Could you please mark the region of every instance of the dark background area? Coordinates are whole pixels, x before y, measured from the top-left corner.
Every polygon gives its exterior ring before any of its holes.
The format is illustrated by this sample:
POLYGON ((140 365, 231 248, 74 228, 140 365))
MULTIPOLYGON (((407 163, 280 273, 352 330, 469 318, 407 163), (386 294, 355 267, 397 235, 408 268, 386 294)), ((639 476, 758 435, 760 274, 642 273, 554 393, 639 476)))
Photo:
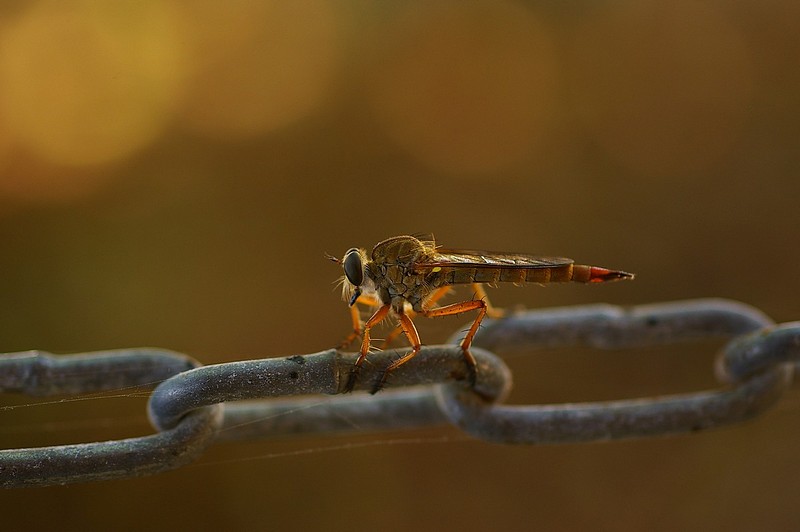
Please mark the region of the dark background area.
MULTIPOLYGON (((206 364, 320 351, 333 346, 349 331, 349 314, 333 284, 342 272, 323 257, 399 234, 431 231, 444 245, 557 255, 637 273, 636 281, 605 286, 502 287, 489 292, 496 306, 533 308, 600 302, 635 304, 712 296, 736 299, 756 306, 779 322, 800 319, 798 252, 800 132, 800 9, 796 2, 489 2, 418 4, 318 0, 306 2, 6 2, 0 9, 0 331, 3 352, 39 349, 62 353, 148 345, 184 352, 206 364)), ((3 526, 9 530, 163 528, 381 530, 417 529, 786 530, 795 526, 800 483, 798 401, 792 393, 764 416, 742 425, 693 435, 593 445, 505 446, 472 440, 447 427, 381 435, 217 445, 196 464, 153 478, 6 492, 0 499, 3 526), (380 444, 396 437, 424 440, 406 445, 380 444)), ((516 384, 509 402, 563 402, 629 398, 713 388, 712 361, 721 341, 629 352, 557 351, 507 356, 516 384)), ((5 449, 148 435, 144 398, 120 397, 3 410, 0 438, 5 449)), ((417 321, 424 343, 441 343, 470 318, 417 321)), ((4 406, 43 400, 5 395, 4 406)))

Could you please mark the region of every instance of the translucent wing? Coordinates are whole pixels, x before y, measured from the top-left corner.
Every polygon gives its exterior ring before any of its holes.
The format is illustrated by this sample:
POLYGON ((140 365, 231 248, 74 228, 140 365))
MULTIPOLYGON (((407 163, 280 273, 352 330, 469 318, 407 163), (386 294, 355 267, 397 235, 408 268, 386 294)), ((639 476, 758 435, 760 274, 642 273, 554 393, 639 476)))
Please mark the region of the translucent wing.
POLYGON ((453 249, 443 249, 439 248, 430 259, 418 262, 414 266, 415 270, 422 272, 431 270, 435 268, 457 268, 461 267, 472 268, 522 269, 552 268, 566 266, 574 263, 572 259, 560 257, 547 257, 525 254, 505 252, 453 249))

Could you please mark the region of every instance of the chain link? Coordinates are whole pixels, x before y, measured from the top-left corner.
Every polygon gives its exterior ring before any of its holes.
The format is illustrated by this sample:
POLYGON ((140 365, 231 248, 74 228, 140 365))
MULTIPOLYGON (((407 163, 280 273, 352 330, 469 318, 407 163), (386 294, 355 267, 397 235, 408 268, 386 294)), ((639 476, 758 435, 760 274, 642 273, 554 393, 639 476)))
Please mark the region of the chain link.
MULTIPOLYGON (((87 393, 160 383, 150 396, 148 413, 156 435, 102 442, 0 451, 0 483, 5 487, 40 486, 143 476, 176 468, 197 458, 214 441, 247 440, 279 436, 381 431, 452 423, 477 438, 500 443, 567 443, 650 436, 700 430, 752 418, 776 402, 791 383, 794 367, 800 359, 800 321, 776 326, 762 312, 741 303, 718 299, 705 299, 622 308, 609 305, 589 305, 524 312, 485 324, 477 336, 472 351, 478 361, 478 380, 474 388, 469 387, 462 352, 453 345, 424 347, 418 356, 392 373, 388 389, 376 395, 358 394, 341 395, 356 355, 332 350, 314 354, 203 366, 185 355, 157 349, 135 349, 57 356, 35 351, 0 355, 0 390, 42 396, 87 393), (653 398, 578 404, 510 406, 502 404, 511 389, 511 373, 504 363, 487 349, 506 351, 578 346, 602 349, 632 348, 689 341, 707 338, 733 338, 717 358, 716 374, 722 385, 715 390, 653 398)), ((357 389, 367 390, 385 367, 405 351, 390 350, 372 354, 361 372, 357 389)))

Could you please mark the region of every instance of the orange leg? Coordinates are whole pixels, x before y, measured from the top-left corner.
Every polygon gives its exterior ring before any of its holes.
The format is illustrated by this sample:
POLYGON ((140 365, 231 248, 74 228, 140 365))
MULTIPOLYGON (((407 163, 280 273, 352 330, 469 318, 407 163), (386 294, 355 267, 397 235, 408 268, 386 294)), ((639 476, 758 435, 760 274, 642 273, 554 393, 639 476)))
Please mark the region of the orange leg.
POLYGON ((412 350, 393 362, 383 371, 379 380, 371 391, 373 394, 380 390, 384 385, 389 374, 397 368, 409 361, 418 354, 421 348, 421 344, 419 335, 413 322, 409 315, 402 313, 398 317, 402 331, 406 336, 412 347, 412 350))
MULTIPOLYGON (((386 337, 383 341, 382 348, 385 349, 389 347, 403 331, 402 325, 398 324, 386 337)), ((408 311, 408 316, 413 317, 417 314, 412 311, 408 311)))
POLYGON ((357 305, 362 304, 372 307, 378 307, 381 303, 376 298, 369 296, 361 295, 354 305, 350 306, 350 310, 353 327, 353 331, 338 344, 337 348, 342 349, 351 345, 357 338, 361 336, 362 326, 361 322, 360 311, 357 305))
MULTIPOLYGON (((450 291, 450 287, 441 287, 434 292, 425 302, 425 307, 428 308, 433 305, 450 291)), ((382 346, 385 350, 404 330, 401 322, 394 330, 390 332, 384 340, 382 346)), ((408 317, 413 319, 416 314, 415 312, 409 310, 407 313, 408 317)))
POLYGON ((487 303, 481 299, 477 299, 449 305, 435 309, 422 312, 422 315, 428 317, 434 317, 460 314, 472 310, 478 310, 478 314, 460 345, 468 368, 470 384, 474 386, 477 373, 477 364, 474 356, 470 353, 469 348, 478 329, 482 320, 485 316, 487 312, 487 303))
POLYGON ((354 366, 351 371, 345 387, 345 392, 351 392, 355 384, 358 373, 369 351, 370 345, 370 329, 386 318, 391 307, 387 304, 380 307, 367 321, 364 326, 362 343, 359 356, 354 366))
POLYGON ((472 287, 476 295, 476 298, 485 301, 486 305, 486 315, 491 318, 502 318, 505 314, 505 310, 497 308, 491 305, 486 292, 482 284, 478 283, 473 283, 472 287))
POLYGON ((440 299, 447 294, 451 290, 449 286, 444 286, 446 287, 441 287, 434 292, 425 302, 425 308, 428 309, 436 303, 440 299))

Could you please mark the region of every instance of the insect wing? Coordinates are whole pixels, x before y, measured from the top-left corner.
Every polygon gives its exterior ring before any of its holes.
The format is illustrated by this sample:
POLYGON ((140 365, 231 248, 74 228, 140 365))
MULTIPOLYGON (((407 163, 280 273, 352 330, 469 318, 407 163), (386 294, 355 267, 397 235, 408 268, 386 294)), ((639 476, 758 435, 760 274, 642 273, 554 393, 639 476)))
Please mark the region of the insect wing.
POLYGON ((422 272, 429 271, 436 268, 482 268, 505 269, 526 269, 549 268, 567 266, 574 263, 572 259, 560 257, 547 257, 525 254, 505 252, 451 249, 437 249, 435 255, 429 260, 415 263, 415 270, 422 272))

